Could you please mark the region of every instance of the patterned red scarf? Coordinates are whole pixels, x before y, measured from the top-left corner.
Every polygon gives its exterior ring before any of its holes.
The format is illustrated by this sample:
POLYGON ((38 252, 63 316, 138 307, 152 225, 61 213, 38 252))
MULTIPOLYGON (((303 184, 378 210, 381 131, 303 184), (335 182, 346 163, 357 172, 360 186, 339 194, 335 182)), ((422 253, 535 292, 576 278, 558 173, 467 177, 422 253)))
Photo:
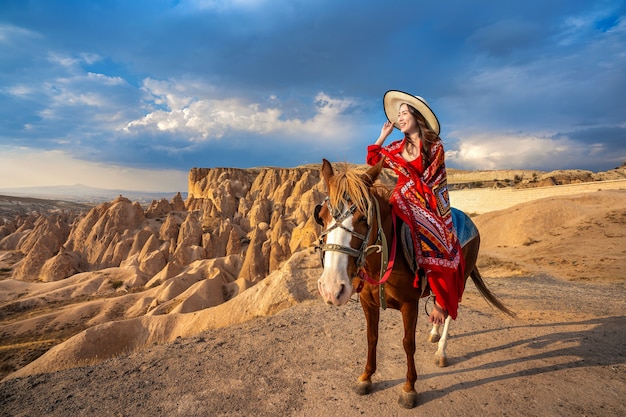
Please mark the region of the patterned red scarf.
MULTIPOLYGON (((426 272, 431 288, 437 299, 448 311, 452 318, 456 318, 458 304, 464 289, 463 262, 461 249, 452 220, 449 200, 443 147, 440 141, 433 143, 430 153, 430 165, 424 169, 421 155, 416 161, 408 162, 401 155, 406 140, 396 141, 383 148, 373 145, 368 148, 368 163, 374 162, 376 153, 386 157, 385 166, 393 169, 398 175, 398 182, 391 196, 390 201, 397 215, 410 226, 414 239, 415 251, 418 263, 426 272)), ((418 285, 417 275, 414 284, 418 285)))

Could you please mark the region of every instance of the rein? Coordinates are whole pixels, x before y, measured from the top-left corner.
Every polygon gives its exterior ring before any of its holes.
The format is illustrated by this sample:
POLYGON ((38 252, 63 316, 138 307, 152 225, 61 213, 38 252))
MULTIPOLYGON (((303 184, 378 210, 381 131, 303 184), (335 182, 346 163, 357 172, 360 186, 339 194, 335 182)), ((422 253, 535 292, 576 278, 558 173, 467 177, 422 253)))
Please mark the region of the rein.
MULTIPOLYGON (((390 254, 389 251, 388 242, 383 229, 378 198, 369 199, 368 228, 365 236, 343 226, 343 221, 355 213, 356 208, 354 204, 347 210, 341 213, 331 207, 328 196, 325 200, 335 223, 321 233, 315 250, 319 250, 323 267, 324 264, 324 252, 329 251, 339 252, 356 258, 357 273, 360 283, 356 290, 357 294, 361 291, 365 282, 380 286, 379 293, 380 305, 382 309, 387 309, 384 284, 392 273, 396 252, 397 240, 394 233, 390 254), (337 244, 325 244, 323 238, 337 227, 343 229, 362 241, 360 249, 350 247, 337 244), (380 277, 378 281, 370 276, 365 270, 366 258, 375 253, 380 253, 381 258, 380 277), (375 244, 368 245, 372 231, 371 221, 372 215, 372 207, 376 218, 378 226, 375 244)), ((393 231, 396 227, 396 215, 392 212, 393 231)))

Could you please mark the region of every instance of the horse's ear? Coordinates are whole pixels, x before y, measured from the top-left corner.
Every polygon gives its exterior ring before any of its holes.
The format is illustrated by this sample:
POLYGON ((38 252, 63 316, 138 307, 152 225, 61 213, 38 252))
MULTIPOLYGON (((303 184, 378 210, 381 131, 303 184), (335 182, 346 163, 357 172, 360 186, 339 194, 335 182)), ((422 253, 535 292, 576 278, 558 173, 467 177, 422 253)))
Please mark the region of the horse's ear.
POLYGON ((369 185, 367 186, 372 186, 380 174, 382 170, 383 164, 384 166, 385 157, 383 157, 376 165, 368 169, 368 170, 362 177, 364 181, 369 185))
POLYGON ((334 172, 331 164, 328 160, 324 159, 323 158, 322 169, 322 174, 328 184, 330 178, 334 176, 334 172))

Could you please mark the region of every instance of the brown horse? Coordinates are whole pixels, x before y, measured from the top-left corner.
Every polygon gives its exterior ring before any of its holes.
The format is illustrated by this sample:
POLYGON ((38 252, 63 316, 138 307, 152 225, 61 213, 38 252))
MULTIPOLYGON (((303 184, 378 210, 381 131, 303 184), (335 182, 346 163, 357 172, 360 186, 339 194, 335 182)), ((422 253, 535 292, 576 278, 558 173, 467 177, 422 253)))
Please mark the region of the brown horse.
MULTIPOLYGON (((323 226, 319 247, 322 251, 323 272, 318 282, 319 293, 328 304, 344 305, 357 290, 367 323, 368 354, 365 369, 358 379, 356 390, 359 395, 371 393, 372 382, 371 378, 376 370, 376 353, 380 308, 386 306, 400 311, 403 319, 404 331, 403 345, 406 353, 407 363, 406 380, 399 401, 403 407, 412 408, 417 405, 417 394, 414 387, 417 377, 414 358, 415 350, 415 339, 419 298, 429 296, 429 289, 415 288, 413 284, 415 275, 401 250, 391 250, 389 244, 399 226, 394 224, 388 189, 375 182, 382 170, 382 162, 361 175, 350 169, 336 174, 328 160, 323 160, 322 174, 329 192, 328 197, 324 203, 316 207, 315 220, 323 226)), ((471 277, 482 296, 492 305, 509 315, 514 315, 488 289, 482 279, 476 266, 480 240, 479 235, 462 247, 465 260, 465 278, 471 277)), ((440 366, 445 366, 445 346, 450 317, 445 321, 443 335, 439 340, 439 326, 435 325, 431 333, 431 341, 438 341, 437 362, 440 366)))

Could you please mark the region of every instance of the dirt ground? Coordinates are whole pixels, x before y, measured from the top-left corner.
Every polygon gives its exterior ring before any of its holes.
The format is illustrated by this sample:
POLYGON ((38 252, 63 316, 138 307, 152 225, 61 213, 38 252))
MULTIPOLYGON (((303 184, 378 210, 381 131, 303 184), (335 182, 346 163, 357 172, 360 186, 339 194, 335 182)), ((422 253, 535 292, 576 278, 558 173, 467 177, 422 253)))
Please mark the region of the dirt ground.
POLYGON ((429 328, 422 307, 418 322, 417 351, 419 405, 413 410, 402 409, 397 402, 406 371, 400 313, 387 309, 381 316, 381 334, 373 394, 360 397, 351 390, 365 363, 365 324, 359 303, 355 300, 342 307, 330 307, 319 301, 308 301, 269 317, 213 331, 90 366, 0 382, 0 416, 134 416, 138 415, 187 416, 309 416, 337 415, 352 416, 401 416, 414 415, 447 416, 470 415, 495 416, 626 416, 626 317, 624 283, 576 283, 540 276, 521 277, 488 279, 488 285, 519 315, 513 320, 490 308, 469 282, 457 321, 451 327, 448 351, 451 366, 441 369, 432 362, 436 346, 426 341, 429 328))

